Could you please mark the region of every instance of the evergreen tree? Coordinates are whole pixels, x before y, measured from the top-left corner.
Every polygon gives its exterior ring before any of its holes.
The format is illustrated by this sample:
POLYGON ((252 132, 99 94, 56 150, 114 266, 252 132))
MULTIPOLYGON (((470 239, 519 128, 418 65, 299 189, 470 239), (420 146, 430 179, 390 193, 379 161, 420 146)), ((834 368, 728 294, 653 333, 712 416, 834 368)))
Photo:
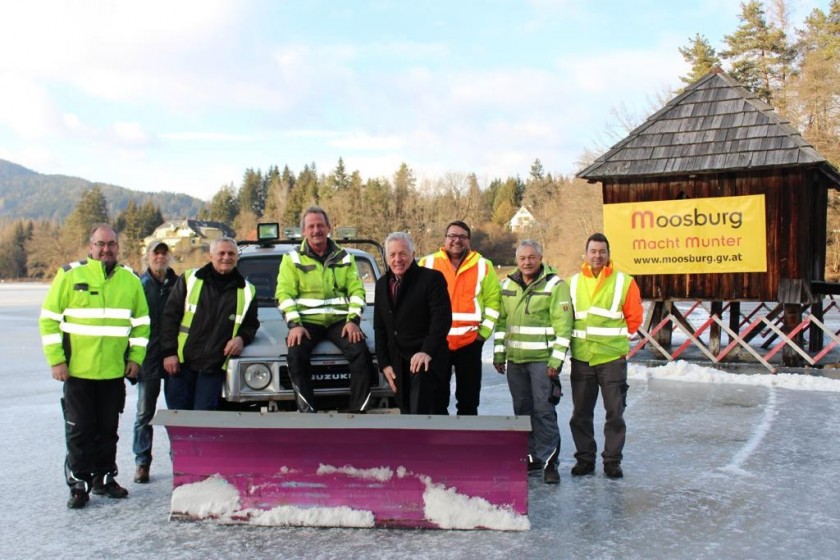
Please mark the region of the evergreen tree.
POLYGON ((280 223, 284 226, 294 226, 298 225, 298 218, 302 210, 298 202, 296 202, 294 194, 296 187, 296 177, 287 165, 285 166, 281 175, 281 188, 286 192, 286 204, 285 208, 280 215, 280 223))
POLYGON ((730 73, 734 79, 768 103, 773 104, 774 95, 780 92, 787 77, 786 70, 792 57, 792 51, 788 43, 785 31, 768 22, 764 10, 759 0, 752 0, 741 4, 740 26, 733 34, 725 36, 726 49, 720 55, 731 63, 730 73))
POLYGON ((543 166, 539 158, 537 158, 532 164, 530 170, 530 180, 541 184, 545 177, 545 174, 543 166))
POLYGON ((493 207, 492 221, 499 225, 504 225, 510 220, 520 204, 519 195, 521 184, 520 179, 511 177, 500 186, 496 192, 493 207))
POLYGON ((234 223, 235 219, 240 212, 239 199, 232 183, 221 188, 212 198, 205 212, 200 215, 201 219, 221 222, 230 225, 234 223))
POLYGON ((390 185, 386 179, 368 179, 363 189, 363 205, 365 209, 364 216, 359 216, 362 220, 359 225, 367 235, 375 239, 384 239, 392 231, 398 229, 393 223, 393 193, 390 185))
POLYGON ((339 191, 339 192, 348 190, 350 186, 350 178, 347 173, 343 160, 340 156, 338 162, 332 174, 332 187, 334 191, 339 191))
POLYGON ((139 230, 140 238, 142 239, 152 234, 156 228, 164 223, 164 219, 160 207, 154 204, 151 200, 147 200, 139 209, 139 230))
POLYGON ((707 74, 713 69, 721 66, 721 60, 714 48, 709 43, 706 37, 698 33, 691 39, 688 46, 679 48, 679 52, 690 66, 689 74, 679 77, 684 84, 689 85, 697 81, 707 74))
POLYGON ((261 172, 252 168, 247 168, 244 174, 242 184, 239 191, 239 208, 249 211, 258 217, 263 215, 265 207, 265 191, 261 172))
POLYGON ((805 19, 805 28, 799 32, 796 48, 799 71, 792 81, 792 98, 790 115, 797 127, 814 146, 836 166, 840 164, 840 102, 840 0, 831 0, 828 14, 817 8, 805 19))
POLYGON ((68 217, 65 226, 67 236, 78 244, 86 246, 89 240, 90 230, 97 224, 109 222, 107 210, 107 201, 99 186, 97 185, 84 192, 75 208, 68 217))

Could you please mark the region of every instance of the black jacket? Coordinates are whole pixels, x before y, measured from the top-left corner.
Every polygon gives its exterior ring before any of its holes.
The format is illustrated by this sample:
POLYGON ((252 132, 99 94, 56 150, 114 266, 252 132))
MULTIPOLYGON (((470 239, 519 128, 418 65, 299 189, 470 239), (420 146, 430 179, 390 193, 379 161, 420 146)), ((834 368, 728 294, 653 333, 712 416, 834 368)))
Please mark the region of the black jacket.
MULTIPOLYGON (((237 289, 245 286, 245 280, 236 268, 217 282, 213 277, 211 264, 207 264, 196 272, 196 277, 203 280, 203 284, 184 350, 184 363, 192 369, 202 371, 220 370, 226 358, 223 353, 226 344, 232 337, 237 300, 237 289)), ((177 336, 183 316, 186 293, 185 274, 175 284, 164 311, 161 333, 164 358, 178 354, 177 336)), ((246 312, 243 322, 237 334, 243 339, 245 346, 253 341, 259 326, 257 301, 255 297, 246 312)))
POLYGON ((399 359, 409 360, 412 355, 420 351, 427 353, 434 359, 447 349, 446 338, 452 322, 451 305, 444 276, 436 270, 422 268, 413 261, 402 280, 396 303, 391 302, 389 286, 393 274, 389 271, 377 281, 375 288, 374 323, 375 345, 379 368, 398 365, 399 359))
POLYGON ((150 332, 149 341, 146 351, 146 355, 140 370, 140 381, 162 378, 166 376, 163 366, 163 354, 161 342, 161 324, 165 306, 171 291, 179 276, 170 268, 167 269, 163 282, 159 281, 147 270, 140 278, 146 298, 149 310, 150 322, 150 332))

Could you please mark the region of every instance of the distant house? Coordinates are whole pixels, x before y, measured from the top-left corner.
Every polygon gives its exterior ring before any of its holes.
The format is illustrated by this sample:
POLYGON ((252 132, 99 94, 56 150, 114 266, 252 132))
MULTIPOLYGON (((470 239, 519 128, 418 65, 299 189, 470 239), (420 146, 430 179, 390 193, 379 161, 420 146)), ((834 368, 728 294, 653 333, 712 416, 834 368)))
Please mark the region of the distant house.
POLYGON ((227 225, 221 222, 190 219, 167 222, 157 227, 152 234, 144 239, 144 250, 154 241, 165 241, 173 253, 188 253, 195 249, 208 248, 213 240, 222 237, 235 237, 235 232, 227 225))
POLYGON ((508 228, 513 232, 520 232, 537 224, 537 221, 533 215, 525 206, 521 206, 508 223, 508 228))

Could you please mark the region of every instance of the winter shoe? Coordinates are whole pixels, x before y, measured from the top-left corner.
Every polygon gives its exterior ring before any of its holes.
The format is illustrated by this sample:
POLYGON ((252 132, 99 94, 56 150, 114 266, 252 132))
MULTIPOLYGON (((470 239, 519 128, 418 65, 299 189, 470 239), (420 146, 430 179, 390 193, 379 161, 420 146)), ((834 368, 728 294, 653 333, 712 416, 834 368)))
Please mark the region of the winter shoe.
POLYGON ((144 484, 149 482, 149 475, 150 467, 147 465, 141 465, 137 467, 134 477, 134 483, 144 484))
POLYGON ((538 474, 542 471, 544 467, 544 463, 530 454, 526 456, 527 467, 527 471, 529 475, 534 475, 538 474))
POLYGON ((70 509, 83 509, 89 500, 89 496, 84 481, 76 484, 71 488, 70 497, 67 503, 67 507, 70 509))
POLYGON ((92 492, 97 495, 101 495, 116 499, 126 498, 128 495, 128 491, 117 483, 112 475, 108 474, 102 476, 97 476, 94 478, 92 492))
POLYGON ((582 476, 594 473, 595 468, 595 464, 591 462, 581 461, 577 461, 575 465, 571 468, 571 476, 582 476))
POLYGON ((607 477, 612 478, 623 478, 623 472, 621 468, 620 462, 615 462, 609 462, 604 464, 604 472, 607 477))
POLYGON ((543 473, 543 480, 545 484, 555 485, 560 483, 560 476, 556 464, 552 462, 546 464, 543 473))

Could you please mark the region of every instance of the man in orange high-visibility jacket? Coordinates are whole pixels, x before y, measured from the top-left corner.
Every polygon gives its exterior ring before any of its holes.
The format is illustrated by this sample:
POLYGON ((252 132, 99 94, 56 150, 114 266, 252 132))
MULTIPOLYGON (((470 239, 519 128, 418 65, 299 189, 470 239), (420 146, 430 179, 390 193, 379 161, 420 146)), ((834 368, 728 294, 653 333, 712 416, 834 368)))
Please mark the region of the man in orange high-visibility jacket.
POLYGON ((433 414, 448 414, 452 370, 454 366, 456 381, 456 409, 458 415, 477 415, 479 406, 482 371, 481 353, 484 342, 492 333, 499 316, 500 302, 500 286, 492 262, 470 249, 471 229, 463 221, 454 221, 447 225, 444 246, 436 252, 421 259, 420 265, 440 271, 446 279, 452 308, 452 324, 447 339, 450 355, 450 367, 444 368, 445 374, 434 382, 433 414))
POLYGON ((600 389, 606 414, 604 429, 604 449, 602 453, 605 474, 612 479, 624 476, 620 465, 627 427, 623 418, 628 388, 626 356, 629 350, 628 336, 635 334, 644 319, 639 288, 632 277, 613 268, 610 259, 608 240, 602 233, 594 233, 587 239, 585 259, 581 272, 572 276, 569 282, 574 312, 574 321, 571 342, 572 361, 570 382, 572 390, 573 410, 570 426, 576 449, 576 463, 570 472, 574 476, 588 475, 594 471, 597 450, 593 425, 594 409, 600 389))

